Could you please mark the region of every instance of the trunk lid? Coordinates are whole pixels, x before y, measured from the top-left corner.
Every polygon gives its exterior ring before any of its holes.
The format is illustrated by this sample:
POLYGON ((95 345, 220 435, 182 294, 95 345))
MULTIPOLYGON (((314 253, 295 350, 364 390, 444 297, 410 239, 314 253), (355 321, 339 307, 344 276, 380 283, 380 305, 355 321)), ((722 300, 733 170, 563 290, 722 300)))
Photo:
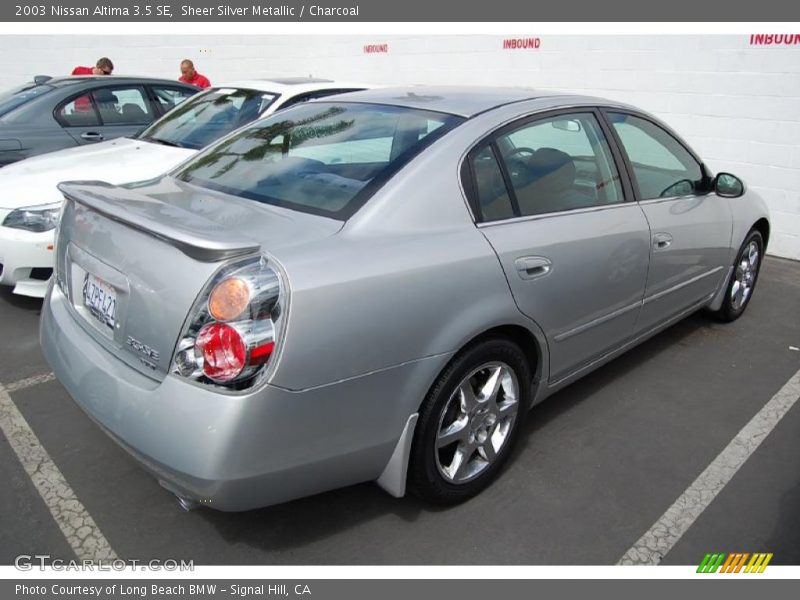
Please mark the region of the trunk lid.
POLYGON ((76 320, 97 343, 138 371, 159 381, 168 373, 174 348, 186 319, 198 295, 217 270, 227 262, 264 251, 332 235, 341 228, 341 222, 264 205, 200 188, 166 177, 156 181, 117 187, 101 182, 69 182, 59 186, 66 199, 59 229, 56 262, 56 281, 69 298, 76 320))

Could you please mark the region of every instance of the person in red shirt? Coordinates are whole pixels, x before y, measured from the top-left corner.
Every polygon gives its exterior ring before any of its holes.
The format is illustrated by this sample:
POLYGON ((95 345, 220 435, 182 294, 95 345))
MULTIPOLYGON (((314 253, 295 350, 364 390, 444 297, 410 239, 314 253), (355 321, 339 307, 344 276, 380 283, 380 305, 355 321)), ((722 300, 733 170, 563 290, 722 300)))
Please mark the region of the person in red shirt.
POLYGON ((71 74, 74 75, 111 75, 114 68, 112 61, 108 57, 103 57, 99 59, 94 67, 90 67, 78 66, 74 68, 71 74))
MULTIPOLYGON (((76 66, 70 75, 109 75, 113 72, 114 66, 111 60, 105 56, 99 59, 94 67, 76 66)), ((77 98, 74 102, 74 111, 82 113, 86 113, 92 111, 91 101, 88 94, 77 98)))
POLYGON ((184 59, 180 64, 181 76, 179 77, 179 81, 196 86, 200 88, 208 88, 211 84, 209 79, 197 72, 192 61, 188 59, 184 59))

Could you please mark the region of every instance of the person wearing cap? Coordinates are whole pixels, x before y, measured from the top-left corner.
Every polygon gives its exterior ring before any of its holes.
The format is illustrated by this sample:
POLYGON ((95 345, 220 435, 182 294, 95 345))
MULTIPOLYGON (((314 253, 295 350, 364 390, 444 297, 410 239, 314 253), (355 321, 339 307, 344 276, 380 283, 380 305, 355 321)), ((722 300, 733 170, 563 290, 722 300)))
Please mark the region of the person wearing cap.
POLYGON ((202 89, 211 86, 209 79, 197 72, 192 61, 188 59, 184 59, 180 65, 181 76, 179 77, 179 81, 196 86, 202 89))
POLYGON ((103 57, 99 59, 94 67, 90 67, 78 66, 74 68, 71 74, 74 75, 111 75, 114 68, 112 61, 108 57, 103 57))

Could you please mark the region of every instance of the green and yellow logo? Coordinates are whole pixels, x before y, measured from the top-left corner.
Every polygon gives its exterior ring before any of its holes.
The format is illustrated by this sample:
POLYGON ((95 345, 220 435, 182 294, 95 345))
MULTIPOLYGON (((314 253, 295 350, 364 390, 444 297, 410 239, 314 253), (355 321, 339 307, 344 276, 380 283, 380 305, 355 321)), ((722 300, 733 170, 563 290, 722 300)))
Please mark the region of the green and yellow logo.
POLYGON ((697 569, 696 573, 763 573, 773 556, 773 553, 707 553, 701 562, 697 569))

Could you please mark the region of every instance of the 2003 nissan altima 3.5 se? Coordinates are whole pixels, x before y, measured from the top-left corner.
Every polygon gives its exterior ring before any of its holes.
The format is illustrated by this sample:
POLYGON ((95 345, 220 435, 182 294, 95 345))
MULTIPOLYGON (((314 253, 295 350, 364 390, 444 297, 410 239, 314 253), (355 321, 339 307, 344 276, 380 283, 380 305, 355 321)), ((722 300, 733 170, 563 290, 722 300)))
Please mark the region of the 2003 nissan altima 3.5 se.
POLYGON ((451 503, 474 495, 492 480, 508 457, 531 405, 691 312, 705 307, 726 321, 739 317, 750 302, 770 231, 764 202, 729 173, 712 176, 686 144, 658 120, 629 106, 593 98, 506 89, 416 88, 366 91, 310 102, 240 129, 157 180, 117 187, 95 181, 61 185, 66 199, 57 237, 55 277, 42 311, 42 345, 49 364, 80 406, 188 506, 197 503, 224 510, 245 510, 372 479, 396 497, 409 487, 426 499, 451 503))

